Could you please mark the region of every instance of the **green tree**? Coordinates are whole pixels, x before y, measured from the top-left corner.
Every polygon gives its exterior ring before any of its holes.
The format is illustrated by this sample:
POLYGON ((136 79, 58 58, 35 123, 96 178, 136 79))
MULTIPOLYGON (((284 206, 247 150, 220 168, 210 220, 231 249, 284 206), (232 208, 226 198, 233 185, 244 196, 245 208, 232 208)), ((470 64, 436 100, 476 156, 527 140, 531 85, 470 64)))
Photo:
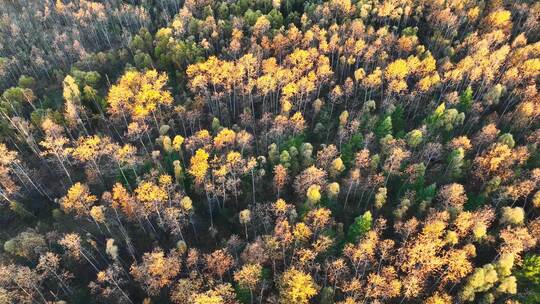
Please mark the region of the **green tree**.
POLYGON ((379 138, 383 138, 387 135, 391 135, 392 133, 392 117, 388 115, 379 121, 376 127, 375 132, 376 136, 379 138))
POLYGON ((372 228, 373 219, 370 211, 366 211, 363 215, 356 217, 354 222, 349 226, 347 237, 347 242, 355 243, 372 228))
POLYGON ((463 112, 468 112, 472 106, 473 102, 473 92, 472 88, 469 86, 461 93, 459 103, 459 110, 463 112))
POLYGON ((540 303, 540 255, 536 254, 532 254, 525 257, 520 268, 516 270, 516 276, 518 280, 518 287, 522 296, 519 297, 522 302, 527 304, 540 303))

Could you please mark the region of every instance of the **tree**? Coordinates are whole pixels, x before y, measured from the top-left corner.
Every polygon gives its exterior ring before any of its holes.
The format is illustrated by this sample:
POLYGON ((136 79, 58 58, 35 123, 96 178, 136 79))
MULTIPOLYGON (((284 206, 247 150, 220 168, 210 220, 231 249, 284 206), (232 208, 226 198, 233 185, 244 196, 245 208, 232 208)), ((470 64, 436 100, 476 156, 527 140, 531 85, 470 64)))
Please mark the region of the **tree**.
POLYGON ((311 185, 308 189, 306 194, 308 202, 312 205, 314 205, 319 202, 321 198, 320 187, 321 186, 314 184, 316 185, 311 185))
POLYGON ((320 186, 320 188, 324 188, 326 185, 326 177, 327 173, 325 171, 318 168, 314 166, 311 166, 299 174, 296 178, 294 184, 295 191, 299 194, 307 194, 308 188, 315 184, 320 186))
POLYGON ((518 225, 522 225, 524 221, 525 216, 523 208, 519 207, 512 208, 510 207, 502 207, 501 223, 505 224, 518 225))
POLYGON ((16 183, 15 179, 17 176, 15 168, 20 162, 18 158, 18 153, 14 151, 10 151, 3 143, 0 146, 0 152, 2 156, 0 159, 0 195, 2 199, 8 202, 12 205, 16 204, 12 199, 14 194, 15 194, 20 190, 20 186, 16 183))
POLYGON ((310 275, 303 272, 294 268, 290 268, 283 274, 280 280, 280 303, 292 303, 305 304, 309 303, 310 299, 317 294, 317 290, 318 288, 313 281, 313 279, 310 275))
POLYGON ((4 250, 12 255, 17 256, 23 257, 27 259, 32 260, 36 259, 40 253, 45 251, 47 246, 46 241, 44 236, 32 230, 28 230, 20 233, 14 238, 9 240, 4 243, 4 250))
POLYGON ((108 112, 114 118, 123 118, 125 121, 129 116, 136 120, 144 120, 150 115, 154 115, 161 105, 167 106, 171 104, 173 100, 171 93, 163 88, 167 85, 168 78, 165 73, 159 73, 155 70, 149 70, 144 73, 133 71, 126 72, 120 79, 117 84, 112 86, 108 93, 107 100, 109 105, 108 112))
POLYGON ((78 124, 82 123, 80 116, 83 110, 81 104, 81 93, 79 87, 75 82, 75 79, 69 75, 63 80, 63 96, 65 101, 65 105, 64 116, 72 128, 78 124))
POLYGON ((54 156, 62 168, 71 183, 73 183, 71 176, 66 166, 69 165, 69 160, 68 158, 72 152, 72 148, 67 146, 70 142, 70 140, 64 136, 64 129, 54 122, 49 118, 46 118, 42 123, 42 128, 45 132, 45 136, 43 140, 39 143, 44 149, 41 153, 42 156, 54 156))
POLYGON ((227 128, 224 128, 218 133, 214 139, 214 147, 217 149, 221 149, 225 147, 229 146, 235 143, 236 134, 234 131, 227 128))
POLYGON ((206 176, 206 173, 209 167, 208 162, 209 155, 206 151, 202 149, 198 149, 195 154, 190 160, 190 168, 188 172, 195 177, 196 184, 201 184, 206 176))
POLYGON ((251 302, 253 302, 253 292, 257 287, 261 280, 262 274, 262 266, 258 264, 246 264, 239 270, 234 274, 234 280, 243 288, 247 288, 250 292, 251 302))
POLYGON ((406 136, 407 143, 411 148, 415 148, 422 143, 423 139, 423 134, 421 130, 416 129, 407 133, 406 136))
POLYGON ((145 291, 150 295, 157 295, 162 288, 169 285, 177 275, 181 268, 180 260, 175 250, 171 251, 167 256, 160 248, 156 248, 151 252, 144 253, 141 264, 134 263, 131 267, 130 272, 134 279, 141 284, 145 291))
POLYGON ((251 219, 251 211, 247 209, 244 210, 242 210, 239 214, 239 218, 240 224, 244 225, 245 229, 245 233, 246 239, 250 238, 248 236, 247 225, 250 223, 251 219))
POLYGON ((89 214, 91 208, 97 200, 96 196, 91 194, 89 190, 87 185, 77 182, 69 189, 67 193, 64 197, 60 199, 60 205, 63 210, 68 213, 75 213, 76 216, 81 216, 89 214))
POLYGON ((375 134, 376 134, 378 138, 382 138, 386 136, 387 135, 392 134, 392 120, 391 116, 388 115, 379 121, 377 126, 375 130, 375 134))
POLYGON ((452 303, 452 297, 449 295, 445 293, 441 293, 437 292, 433 295, 426 299, 425 304, 439 304, 452 303))
POLYGON ((349 227, 347 238, 348 242, 356 243, 371 229, 373 220, 372 217, 371 212, 367 211, 362 215, 356 217, 353 223, 349 227))
POLYGON ((220 249, 215 251, 210 254, 205 255, 206 267, 210 273, 216 275, 222 280, 225 273, 230 270, 234 263, 234 259, 225 249, 220 249))
POLYGON ((472 106, 473 102, 473 92, 472 88, 469 86, 460 94, 459 107, 460 111, 464 112, 468 112, 472 106))
POLYGON ((472 275, 470 275, 460 295, 460 299, 467 301, 473 301, 475 298, 475 293, 482 292, 489 290, 499 279, 496 270, 492 264, 486 264, 481 268, 477 268, 472 275))
POLYGON ((336 199, 339 194, 340 190, 340 186, 339 183, 335 182, 328 184, 326 189, 328 197, 331 199, 336 199))
POLYGON ((525 257, 521 266, 516 272, 516 276, 518 280, 518 285, 519 289, 523 289, 530 292, 525 293, 525 303, 533 303, 539 299, 540 299, 540 256, 535 254, 530 254, 525 257))
POLYGON ((445 205, 446 208, 452 208, 460 212, 463 208, 463 205, 467 202, 467 197, 463 185, 454 183, 447 185, 443 186, 439 191, 439 196, 441 200, 445 205))
POLYGON ((277 191, 277 196, 279 199, 280 195, 280 192, 286 184, 288 180, 288 175, 287 170, 283 165, 279 164, 275 166, 274 167, 274 175, 273 182, 274 180, 274 185, 277 191))
POLYGON ((382 187, 378 189, 376 194, 375 195, 375 200, 374 204, 377 209, 380 209, 386 203, 387 197, 387 189, 386 187, 382 187))

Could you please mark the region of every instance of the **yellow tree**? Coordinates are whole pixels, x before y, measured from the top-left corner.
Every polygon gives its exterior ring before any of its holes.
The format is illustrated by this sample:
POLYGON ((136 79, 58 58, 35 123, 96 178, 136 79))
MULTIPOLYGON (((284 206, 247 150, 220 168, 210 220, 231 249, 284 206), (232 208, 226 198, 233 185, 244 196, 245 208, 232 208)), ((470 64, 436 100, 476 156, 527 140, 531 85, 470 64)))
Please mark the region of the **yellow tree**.
POLYGON ((167 201, 169 197, 167 191, 153 182, 149 181, 144 181, 137 186, 136 190, 135 188, 136 197, 143 205, 147 214, 155 210, 160 217, 160 208, 163 203, 167 201))
POLYGON ((315 284, 313 278, 308 274, 294 268, 290 268, 285 272, 281 278, 279 288, 280 286, 280 303, 287 304, 293 303, 298 304, 308 304, 311 298, 317 294, 317 290, 318 288, 315 284))
POLYGON ((406 61, 402 59, 398 59, 390 64, 386 67, 385 73, 385 77, 389 82, 389 91, 395 93, 399 93, 407 89, 406 77, 409 73, 409 69, 406 61))
POLYGON ((190 167, 188 172, 194 177, 197 184, 201 184, 203 182, 209 167, 208 161, 209 155, 206 151, 202 149, 198 149, 195 154, 190 160, 190 167))
POLYGON ((235 272, 234 276, 234 280, 239 283, 239 285, 245 288, 249 289, 252 303, 253 301, 253 290, 255 290, 261 279, 262 275, 262 266, 259 264, 246 264, 239 270, 235 272))
POLYGON ((94 136, 80 137, 77 141, 76 146, 73 150, 72 155, 77 161, 84 163, 88 163, 91 169, 96 170, 100 177, 104 176, 102 175, 99 165, 100 159, 104 156, 113 155, 113 153, 116 148, 114 144, 112 144, 110 138, 106 137, 101 137, 97 135, 92 135, 94 136))
MULTIPOLYGON (((143 73, 135 71, 128 71, 121 77, 117 84, 112 86, 108 94, 107 99, 109 105, 108 112, 112 117, 117 119, 122 118, 127 123, 127 117, 131 116, 134 119, 139 121, 146 119, 149 115, 153 115, 155 120, 155 111, 162 105, 171 105, 173 101, 171 93, 165 89, 168 79, 166 73, 159 73, 155 70, 149 70, 143 73)), ((155 122, 157 127, 157 120, 155 122)))
POLYGON ((96 196, 91 194, 87 186, 78 182, 69 189, 67 195, 60 199, 60 205, 63 210, 68 213, 74 213, 78 216, 87 215, 90 211, 91 208, 97 200, 96 196))
POLYGON ((234 131, 227 128, 225 128, 219 132, 214 139, 214 145, 217 149, 221 149, 232 145, 235 143, 236 134, 234 131))

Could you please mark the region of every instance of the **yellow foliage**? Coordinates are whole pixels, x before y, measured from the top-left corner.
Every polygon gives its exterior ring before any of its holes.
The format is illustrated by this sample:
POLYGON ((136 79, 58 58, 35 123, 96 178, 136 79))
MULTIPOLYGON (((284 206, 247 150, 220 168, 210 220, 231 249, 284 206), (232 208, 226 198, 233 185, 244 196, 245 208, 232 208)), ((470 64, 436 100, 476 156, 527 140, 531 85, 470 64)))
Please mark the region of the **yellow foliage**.
POLYGON ((67 194, 60 200, 60 204, 63 210, 68 213, 73 212, 78 216, 84 215, 88 213, 93 204, 97 201, 97 197, 91 194, 87 186, 78 182, 69 189, 67 194))
POLYGON ((121 208, 124 213, 128 216, 128 218, 133 216, 135 212, 132 198, 128 192, 121 183, 117 183, 113 186, 112 193, 112 208, 121 208))
POLYGON ((363 85, 369 88, 374 88, 378 86, 382 83, 382 79, 381 78, 382 76, 382 72, 380 68, 378 66, 374 71, 365 78, 363 80, 363 85))
POLYGON ((98 153, 102 153, 104 151, 100 151, 101 138, 95 134, 94 136, 84 137, 79 139, 77 145, 72 154, 74 158, 80 161, 88 161, 96 158, 98 153))
POLYGON ((313 279, 310 275, 298 270, 294 268, 290 268, 284 273, 280 283, 280 303, 287 304, 295 303, 296 304, 305 304, 309 303, 310 299, 317 294, 317 287, 313 281, 313 279))
POLYGON ((234 131, 227 128, 224 128, 217 134, 213 141, 214 141, 214 146, 218 149, 220 149, 230 145, 234 144, 236 136, 236 134, 234 131))
POLYGON ((301 242, 308 241, 312 234, 311 230, 305 223, 301 222, 296 224, 293 233, 293 235, 297 241, 301 242))
POLYGON ((487 17, 489 25, 490 25, 498 29, 504 29, 508 27, 511 23, 511 12, 507 10, 498 10, 492 13, 487 17))
POLYGON ((150 203, 163 202, 168 200, 168 196, 167 192, 153 183, 148 181, 145 181, 138 185, 138 186, 135 190, 136 196, 138 200, 144 203, 150 203))
POLYGON ((407 64, 407 61, 406 61, 402 59, 397 59, 397 60, 389 64, 386 68, 385 73, 385 77, 389 79, 402 79, 406 77, 408 75, 409 71, 407 64))
POLYGON ((191 158, 190 163, 189 173, 194 176, 197 183, 201 183, 203 181, 207 171, 209 167, 208 162, 209 154, 205 151, 202 149, 198 149, 193 157, 191 158))
POLYGON ((173 140, 172 145, 174 150, 176 151, 180 151, 181 149, 181 145, 183 144, 184 140, 184 138, 180 135, 176 135, 173 140))
POLYGON ((173 103, 173 98, 170 92, 165 89, 168 80, 167 73, 159 73, 155 70, 149 70, 144 73, 133 71, 129 71, 124 74, 116 85, 112 86, 108 94, 107 98, 109 105, 108 112, 114 117, 121 117, 129 113, 134 119, 139 120, 145 119, 149 115, 156 110, 159 105, 169 105, 173 103))
POLYGON ((239 270, 234 274, 234 280, 238 282, 242 287, 250 289, 254 289, 260 281, 262 273, 262 266, 258 264, 246 264, 239 270))
POLYGON ((314 184, 309 187, 307 191, 307 196, 308 200, 312 203, 316 203, 321 199, 320 186, 316 184, 314 184))

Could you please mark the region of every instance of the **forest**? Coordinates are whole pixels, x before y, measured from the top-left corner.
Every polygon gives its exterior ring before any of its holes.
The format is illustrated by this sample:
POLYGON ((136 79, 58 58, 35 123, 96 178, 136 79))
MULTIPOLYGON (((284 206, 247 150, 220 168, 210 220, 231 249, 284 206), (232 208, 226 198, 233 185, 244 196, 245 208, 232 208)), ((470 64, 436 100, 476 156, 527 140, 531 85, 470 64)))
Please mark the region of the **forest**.
POLYGON ((540 1, 530 0, 2 0, 0 8, 0 304, 118 303, 123 304, 367 304, 540 303, 540 1))

